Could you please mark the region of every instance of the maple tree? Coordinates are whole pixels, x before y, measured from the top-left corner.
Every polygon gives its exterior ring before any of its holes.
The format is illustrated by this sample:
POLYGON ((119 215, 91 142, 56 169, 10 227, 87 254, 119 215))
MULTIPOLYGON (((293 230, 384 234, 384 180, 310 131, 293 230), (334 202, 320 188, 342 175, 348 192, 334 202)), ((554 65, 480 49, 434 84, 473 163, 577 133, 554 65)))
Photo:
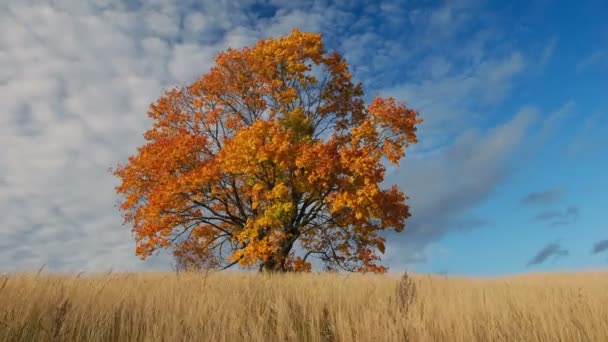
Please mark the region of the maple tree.
POLYGON ((311 271, 310 257, 315 256, 330 270, 385 272, 386 268, 379 264, 378 252, 385 253, 385 239, 377 233, 390 228, 401 233, 410 214, 405 195, 395 186, 385 189, 378 187, 384 178, 383 159, 398 165, 408 145, 416 142, 416 125, 422 121, 416 111, 390 98, 375 97, 369 105, 364 104, 362 83, 353 83, 349 67, 339 53, 326 51, 320 34, 301 32, 295 28, 289 35, 259 41, 255 46, 227 50, 218 54, 215 65, 191 85, 169 90, 149 107, 148 115, 155 122, 144 135, 147 142, 123 165, 119 164, 113 172, 121 181, 115 190, 124 197, 120 207, 126 223, 131 223, 136 242, 136 254, 144 259, 158 249, 174 247, 173 253, 183 262, 204 260, 207 265, 222 269, 236 265, 268 271, 311 271))

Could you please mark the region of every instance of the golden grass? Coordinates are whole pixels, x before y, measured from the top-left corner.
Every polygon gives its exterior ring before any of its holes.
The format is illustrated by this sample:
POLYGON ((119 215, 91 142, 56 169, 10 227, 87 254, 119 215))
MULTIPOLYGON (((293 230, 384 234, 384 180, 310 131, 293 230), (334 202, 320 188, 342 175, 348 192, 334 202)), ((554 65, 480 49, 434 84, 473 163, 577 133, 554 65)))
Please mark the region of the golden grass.
POLYGON ((487 279, 412 275, 408 279, 390 275, 291 274, 284 276, 232 273, 199 274, 195 273, 146 273, 87 276, 16 274, 0 277, 0 341, 297 341, 595 341, 608 341, 608 271, 566 274, 543 274, 487 279))

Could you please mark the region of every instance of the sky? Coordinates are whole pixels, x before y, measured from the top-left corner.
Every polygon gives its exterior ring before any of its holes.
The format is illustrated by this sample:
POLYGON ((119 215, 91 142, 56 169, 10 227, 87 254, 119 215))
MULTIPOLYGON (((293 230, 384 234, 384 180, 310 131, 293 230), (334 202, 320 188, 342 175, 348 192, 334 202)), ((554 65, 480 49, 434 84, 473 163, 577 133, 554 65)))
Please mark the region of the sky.
POLYGON ((245 0, 241 1, 103 0, 0 0, 0 261, 0 271, 40 269, 75 272, 168 270, 172 260, 166 253, 142 262, 135 254, 135 245, 129 226, 123 225, 114 188, 119 182, 107 169, 127 160, 144 141, 142 134, 152 125, 146 115, 148 105, 170 87, 187 85, 209 70, 218 51, 255 44, 256 40, 288 34, 293 28, 322 33, 328 50, 338 50, 350 63, 355 80, 363 82, 368 99, 375 95, 391 96, 418 110, 424 121, 418 130, 419 143, 409 150, 399 167, 388 167, 384 185, 397 184, 407 196, 412 213, 403 233, 386 233, 387 247, 383 260, 393 273, 402 271, 489 276, 535 271, 599 269, 608 266, 608 220, 605 215, 608 198, 608 31, 607 1, 401 1, 245 0))

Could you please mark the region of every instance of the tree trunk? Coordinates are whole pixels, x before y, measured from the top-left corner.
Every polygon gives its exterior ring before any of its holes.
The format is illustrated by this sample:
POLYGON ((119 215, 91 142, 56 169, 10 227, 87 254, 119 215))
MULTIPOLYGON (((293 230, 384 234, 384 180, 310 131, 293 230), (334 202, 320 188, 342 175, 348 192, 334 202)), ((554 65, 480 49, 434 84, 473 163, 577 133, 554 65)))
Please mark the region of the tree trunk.
POLYGON ((297 238, 291 237, 285 239, 281 245, 281 246, 276 254, 266 260, 262 265, 261 272, 286 272, 285 261, 289 254, 292 248, 293 244, 297 238))
POLYGON ((262 272, 267 273, 285 272, 285 270, 280 263, 277 262, 275 257, 272 257, 268 259, 263 263, 262 272))

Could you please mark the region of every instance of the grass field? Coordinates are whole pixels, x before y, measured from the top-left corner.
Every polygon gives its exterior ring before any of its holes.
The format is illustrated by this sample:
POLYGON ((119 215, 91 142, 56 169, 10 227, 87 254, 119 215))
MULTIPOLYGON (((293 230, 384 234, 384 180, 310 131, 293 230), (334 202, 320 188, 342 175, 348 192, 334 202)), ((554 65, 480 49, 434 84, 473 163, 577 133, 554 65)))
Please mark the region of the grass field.
POLYGON ((51 274, 13 274, 0 277, 0 341, 356 341, 608 341, 608 272, 586 272, 582 273, 536 274, 486 279, 416 275, 409 276, 381 275, 291 274, 285 276, 233 273, 145 273, 80 276, 51 274))

